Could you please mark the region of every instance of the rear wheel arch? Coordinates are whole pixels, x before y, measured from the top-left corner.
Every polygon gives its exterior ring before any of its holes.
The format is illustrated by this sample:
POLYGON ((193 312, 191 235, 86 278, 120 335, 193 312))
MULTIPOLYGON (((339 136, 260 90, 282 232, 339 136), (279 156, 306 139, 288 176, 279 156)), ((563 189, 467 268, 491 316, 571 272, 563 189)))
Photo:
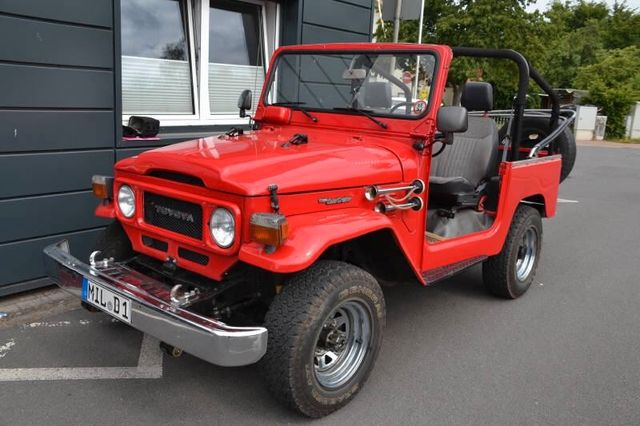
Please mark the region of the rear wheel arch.
POLYGON ((529 206, 534 208, 539 211, 540 215, 543 217, 548 217, 547 210, 547 204, 544 195, 540 194, 536 194, 527 197, 521 200, 521 204, 529 205, 529 206))

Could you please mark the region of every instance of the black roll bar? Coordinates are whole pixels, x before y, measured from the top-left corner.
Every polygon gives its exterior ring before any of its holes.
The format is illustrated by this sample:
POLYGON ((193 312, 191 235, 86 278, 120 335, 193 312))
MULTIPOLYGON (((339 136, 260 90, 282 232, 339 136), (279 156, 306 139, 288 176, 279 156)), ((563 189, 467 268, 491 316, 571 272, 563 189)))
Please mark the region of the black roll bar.
POLYGON ((536 83, 549 97, 551 101, 551 113, 550 130, 554 128, 557 125, 560 112, 560 100, 557 94, 541 75, 530 64, 529 66, 530 76, 536 83))
POLYGON ((519 72, 518 89, 513 106, 513 119, 511 127, 511 144, 510 161, 517 161, 519 158, 519 153, 522 130, 522 120, 526 106, 526 99, 528 88, 529 78, 533 79, 550 98, 552 105, 551 111, 550 130, 556 127, 560 113, 560 103, 559 98, 551 87, 533 67, 529 63, 523 55, 511 49, 493 49, 462 47, 452 47, 454 57, 464 56, 468 57, 487 58, 506 59, 514 61, 518 67, 519 72))

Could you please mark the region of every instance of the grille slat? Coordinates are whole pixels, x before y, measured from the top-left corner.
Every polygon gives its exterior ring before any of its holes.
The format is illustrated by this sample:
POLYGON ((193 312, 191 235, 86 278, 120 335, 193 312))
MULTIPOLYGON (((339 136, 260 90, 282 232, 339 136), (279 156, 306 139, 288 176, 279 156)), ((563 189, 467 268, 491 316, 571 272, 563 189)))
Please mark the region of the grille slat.
POLYGON ((178 256, 184 259, 203 265, 207 265, 209 261, 209 257, 200 253, 196 252, 180 247, 178 250, 178 256))
POLYGON ((176 199, 153 193, 144 192, 144 219, 146 223, 184 235, 198 239, 202 239, 202 208, 200 205, 181 200, 176 199))
POLYGON ((146 236, 142 236, 142 241, 145 246, 153 248, 157 250, 166 252, 168 249, 168 243, 164 241, 158 240, 154 238, 146 236))

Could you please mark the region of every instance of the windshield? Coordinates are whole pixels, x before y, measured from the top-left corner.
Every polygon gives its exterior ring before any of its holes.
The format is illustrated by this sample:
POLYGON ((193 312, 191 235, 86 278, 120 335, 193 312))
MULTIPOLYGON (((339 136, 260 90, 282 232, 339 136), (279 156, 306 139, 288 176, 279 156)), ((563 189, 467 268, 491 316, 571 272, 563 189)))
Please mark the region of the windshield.
POLYGON ((277 59, 264 100, 265 105, 283 105, 306 110, 345 112, 360 110, 373 115, 400 118, 419 118, 427 112, 436 59, 434 55, 429 53, 405 52, 397 53, 373 51, 361 52, 341 52, 291 52, 281 54, 277 59))

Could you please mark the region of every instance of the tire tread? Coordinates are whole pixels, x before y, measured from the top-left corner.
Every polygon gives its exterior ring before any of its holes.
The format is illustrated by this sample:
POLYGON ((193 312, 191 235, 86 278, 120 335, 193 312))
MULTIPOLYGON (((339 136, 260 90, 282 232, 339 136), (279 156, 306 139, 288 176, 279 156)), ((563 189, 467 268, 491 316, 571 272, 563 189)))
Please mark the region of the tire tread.
POLYGON ((285 361, 291 359, 302 346, 300 342, 312 333, 310 329, 312 319, 322 312, 324 303, 332 292, 337 291, 341 282, 351 280, 369 283, 371 288, 378 291, 383 304, 384 300, 379 286, 374 278, 362 269, 340 261, 321 260, 308 269, 292 277, 283 290, 273 301, 265 317, 265 324, 269 332, 268 349, 260 364, 263 376, 272 395, 291 409, 315 418, 324 416, 338 409, 348 402, 350 398, 331 406, 319 407, 306 401, 300 396, 292 364, 285 361))
MULTIPOLYGON (((488 291, 496 296, 509 299, 515 299, 523 294, 516 294, 510 284, 512 280, 510 276, 511 272, 511 262, 514 260, 510 257, 513 245, 517 243, 516 239, 520 237, 518 232, 520 227, 525 226, 527 222, 531 219, 539 221, 541 217, 539 211, 533 207, 521 204, 517 208, 512 220, 510 228, 502 249, 497 255, 491 257, 484 262, 482 270, 483 272, 483 281, 488 291)), ((540 259, 538 254, 536 264, 527 280, 532 281, 535 277, 537 262, 540 259)), ((542 229, 540 225, 539 229, 538 252, 542 243, 542 229)))

